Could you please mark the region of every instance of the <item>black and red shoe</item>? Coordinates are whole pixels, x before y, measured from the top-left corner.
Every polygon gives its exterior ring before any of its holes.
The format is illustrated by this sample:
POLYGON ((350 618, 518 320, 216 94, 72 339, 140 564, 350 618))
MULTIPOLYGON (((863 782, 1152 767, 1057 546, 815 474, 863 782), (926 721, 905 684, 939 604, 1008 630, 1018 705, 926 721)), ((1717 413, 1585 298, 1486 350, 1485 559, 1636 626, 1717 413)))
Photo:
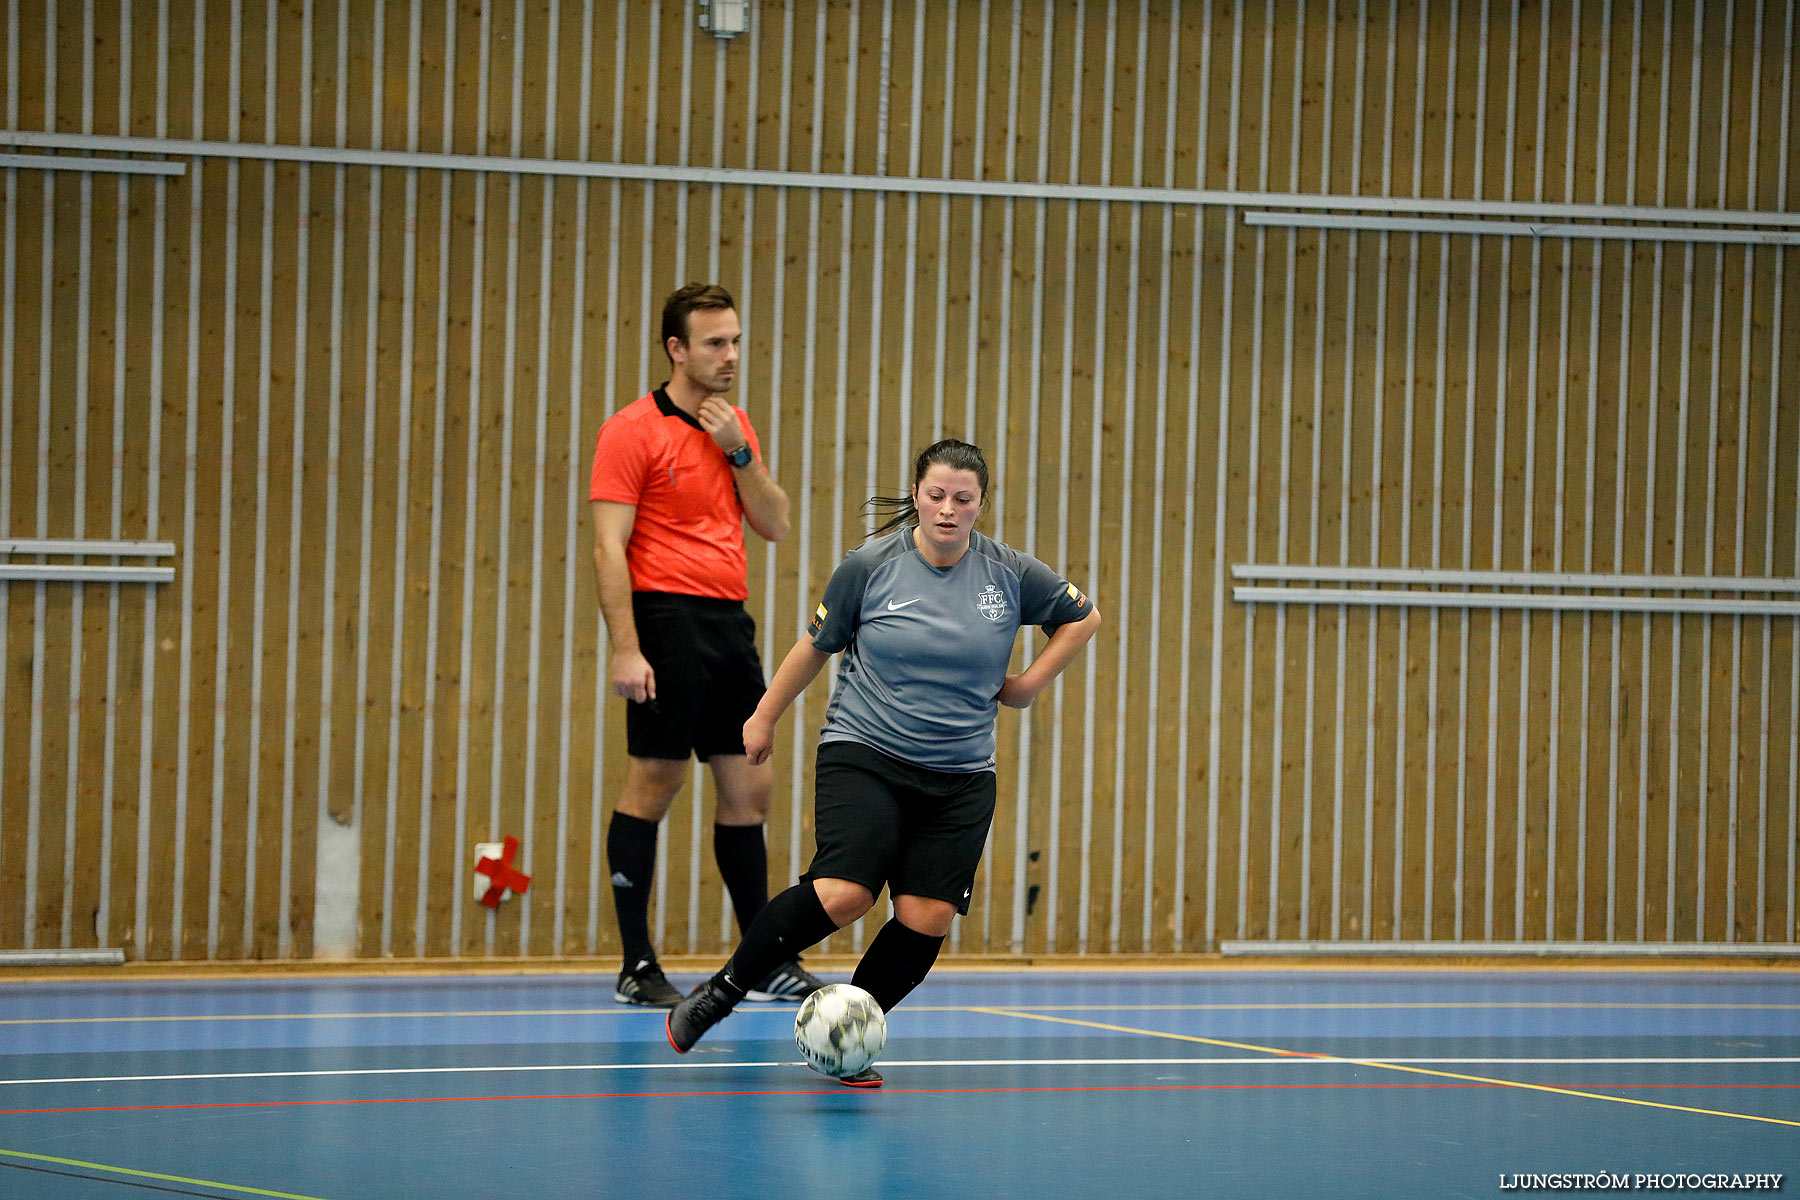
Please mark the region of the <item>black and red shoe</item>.
POLYGON ((686 1054, 707 1031, 731 1013, 737 1001, 727 989, 719 984, 716 976, 703 982, 671 1009, 665 1023, 668 1040, 677 1053, 686 1054))

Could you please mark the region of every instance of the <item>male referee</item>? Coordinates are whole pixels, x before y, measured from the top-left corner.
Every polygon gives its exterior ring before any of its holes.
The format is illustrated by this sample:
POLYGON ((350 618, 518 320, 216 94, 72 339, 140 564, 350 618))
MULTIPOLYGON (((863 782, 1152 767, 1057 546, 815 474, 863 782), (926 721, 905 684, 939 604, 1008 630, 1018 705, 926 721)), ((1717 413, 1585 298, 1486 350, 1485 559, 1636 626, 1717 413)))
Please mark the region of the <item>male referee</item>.
MULTIPOLYGON (((627 701, 627 774, 608 828, 607 852, 624 959, 614 998, 637 1005, 672 1008, 682 997, 660 970, 647 926, 659 824, 685 780, 690 755, 709 765, 716 785, 714 854, 741 930, 748 927, 767 899, 767 865, 763 831, 774 784, 771 764, 750 765, 741 730, 766 690, 752 619, 743 606, 748 594, 743 523, 773 543, 789 530, 789 499, 766 471, 748 414, 721 398, 733 385, 739 361, 740 323, 731 294, 717 285, 689 284, 669 297, 662 312, 661 339, 672 370, 667 383, 615 413, 599 430, 590 487, 596 535, 595 567, 599 601, 609 632, 611 689, 627 701)), ((778 967, 749 993, 747 999, 797 1001, 821 985, 795 959, 778 967)))

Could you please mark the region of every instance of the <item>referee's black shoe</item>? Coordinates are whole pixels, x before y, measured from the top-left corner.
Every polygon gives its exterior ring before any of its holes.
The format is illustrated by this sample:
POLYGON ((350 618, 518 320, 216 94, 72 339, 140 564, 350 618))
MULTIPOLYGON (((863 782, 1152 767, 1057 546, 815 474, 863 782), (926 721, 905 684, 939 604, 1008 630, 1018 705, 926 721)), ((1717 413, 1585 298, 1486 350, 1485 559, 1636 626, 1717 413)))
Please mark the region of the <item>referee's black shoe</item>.
POLYGON ((824 983, 804 968, 796 957, 778 966, 763 980, 747 991, 744 998, 752 1002, 785 1002, 798 1003, 822 987, 824 983))
POLYGON ((643 958, 621 970, 615 989, 615 1001, 649 1007, 671 1008, 682 1000, 681 993, 669 982, 654 958, 643 958))
POLYGON ((703 982, 673 1008, 666 1019, 666 1033, 671 1046, 679 1053, 686 1054, 707 1031, 730 1014, 737 1001, 715 976, 703 982))

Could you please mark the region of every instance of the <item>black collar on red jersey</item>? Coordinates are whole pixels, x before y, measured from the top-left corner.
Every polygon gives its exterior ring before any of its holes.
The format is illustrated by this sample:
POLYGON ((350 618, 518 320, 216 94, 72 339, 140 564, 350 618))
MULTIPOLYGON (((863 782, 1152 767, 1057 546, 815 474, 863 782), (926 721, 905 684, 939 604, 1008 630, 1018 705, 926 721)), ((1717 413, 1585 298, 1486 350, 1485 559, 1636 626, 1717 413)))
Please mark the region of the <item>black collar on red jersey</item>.
POLYGON ((667 382, 653 390, 652 396, 662 415, 666 417, 673 416, 682 420, 694 428, 703 430, 703 427, 694 416, 682 409, 671 400, 666 391, 667 382))

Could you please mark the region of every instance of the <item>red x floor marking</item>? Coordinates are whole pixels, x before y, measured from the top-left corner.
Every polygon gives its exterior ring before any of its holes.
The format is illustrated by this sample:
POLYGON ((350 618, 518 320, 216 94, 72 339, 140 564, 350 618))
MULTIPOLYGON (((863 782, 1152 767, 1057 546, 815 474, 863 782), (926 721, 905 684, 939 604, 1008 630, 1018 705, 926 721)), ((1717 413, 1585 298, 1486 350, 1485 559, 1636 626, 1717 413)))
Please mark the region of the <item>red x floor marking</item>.
POLYGON ((504 840, 502 852, 500 859, 484 858, 478 861, 475 868, 478 873, 488 875, 493 882, 481 899, 481 903, 491 908, 498 908, 502 896, 507 889, 522 893, 528 890, 530 878, 511 865, 519 848, 518 837, 507 835, 504 840))

